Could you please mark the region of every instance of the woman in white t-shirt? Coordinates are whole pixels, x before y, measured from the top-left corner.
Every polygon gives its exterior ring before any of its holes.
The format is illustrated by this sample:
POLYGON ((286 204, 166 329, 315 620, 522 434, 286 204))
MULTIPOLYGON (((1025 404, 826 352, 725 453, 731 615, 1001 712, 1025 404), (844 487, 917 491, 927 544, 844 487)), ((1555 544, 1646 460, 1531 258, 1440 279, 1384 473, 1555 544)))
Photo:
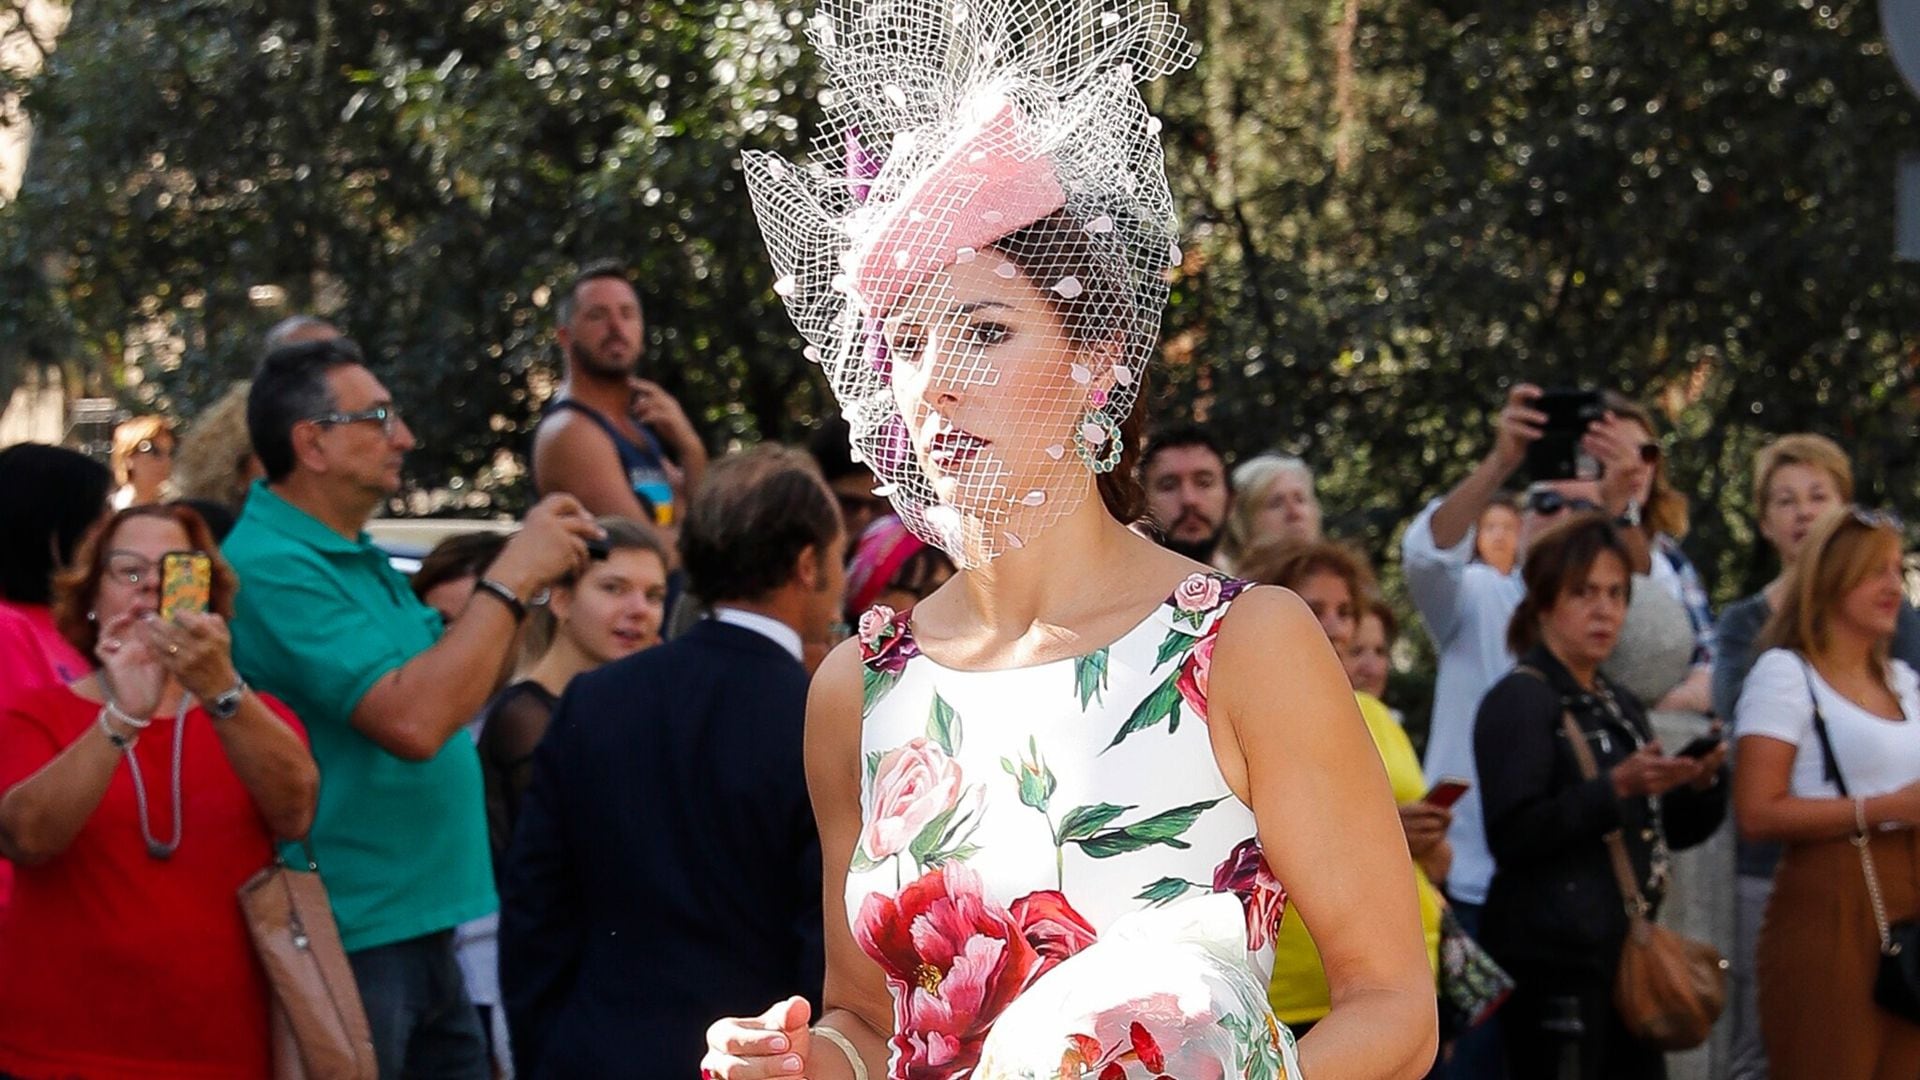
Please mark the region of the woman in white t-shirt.
POLYGON ((1920 1076, 1920 1026, 1875 1006, 1872 993, 1883 939, 1854 837, 1867 835, 1888 923, 1920 917, 1920 715, 1920 678, 1906 663, 1887 657, 1903 598, 1902 535, 1896 519, 1854 508, 1833 511, 1815 526, 1786 584, 1785 597, 1761 636, 1762 653, 1747 676, 1737 709, 1739 746, 1734 803, 1741 830, 1750 839, 1782 841, 1786 846, 1760 936, 1757 967, 1761 1029, 1774 1080, 1863 1080, 1920 1076), (1822 726, 1832 751, 1822 749, 1822 726))

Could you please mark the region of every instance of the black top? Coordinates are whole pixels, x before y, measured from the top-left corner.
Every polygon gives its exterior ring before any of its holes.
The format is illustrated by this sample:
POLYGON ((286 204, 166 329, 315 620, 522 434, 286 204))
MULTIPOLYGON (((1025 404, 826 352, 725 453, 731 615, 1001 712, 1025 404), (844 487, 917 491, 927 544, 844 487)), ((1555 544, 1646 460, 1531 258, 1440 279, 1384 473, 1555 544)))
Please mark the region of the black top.
POLYGON ((1476 719, 1475 748, 1488 841, 1496 865, 1483 915, 1484 945, 1516 975, 1549 971, 1601 986, 1611 985, 1628 922, 1603 837, 1619 828, 1646 899, 1657 908, 1663 883, 1653 878, 1657 831, 1663 821, 1668 846, 1678 851, 1710 837, 1725 816, 1728 782, 1724 768, 1719 782, 1703 792, 1685 786, 1658 798, 1616 798, 1608 772, 1653 736, 1642 706, 1627 692, 1598 675, 1619 709, 1617 717, 1598 695, 1585 691, 1551 652, 1539 646, 1520 659, 1520 667, 1503 678, 1484 697, 1476 719), (1562 724, 1563 711, 1571 711, 1596 761, 1598 776, 1584 780, 1562 724))
POLYGON ((674 640, 578 676, 569 685, 538 748, 503 877, 500 937, 501 973, 516 1065, 524 1077, 689 1077, 697 1075, 707 1027, 720 1016, 752 1016, 793 993, 809 997, 818 1011, 824 969, 820 849, 801 758, 808 672, 785 648, 753 630, 708 619, 674 640))
POLYGON ((531 780, 533 754, 549 726, 558 698, 536 681, 524 679, 501 690, 483 709, 478 741, 485 791, 485 801, 496 876, 502 867, 518 816, 521 800, 531 780))

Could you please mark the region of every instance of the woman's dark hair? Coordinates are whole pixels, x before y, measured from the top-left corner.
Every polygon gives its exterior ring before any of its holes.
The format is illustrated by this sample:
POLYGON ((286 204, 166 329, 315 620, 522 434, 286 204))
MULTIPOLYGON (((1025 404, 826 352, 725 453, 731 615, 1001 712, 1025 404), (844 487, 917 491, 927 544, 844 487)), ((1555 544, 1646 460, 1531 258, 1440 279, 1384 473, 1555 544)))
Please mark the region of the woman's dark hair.
POLYGON ((1527 591, 1508 624, 1507 647, 1516 657, 1530 650, 1540 642, 1539 621, 1567 591, 1584 583, 1599 556, 1610 551, 1629 572, 1628 588, 1630 597, 1632 558, 1615 525, 1602 513, 1584 513, 1555 524, 1530 542, 1521 574, 1527 591))
POLYGON ((71 562, 82 539, 106 509, 113 478, 107 467, 73 450, 44 444, 24 443, 0 450, 0 599, 22 604, 45 605, 51 601, 53 573, 71 562))
POLYGON ((425 556, 409 582, 414 595, 423 600, 428 592, 444 583, 469 577, 477 578, 483 575, 505 545, 508 536, 503 533, 478 531, 451 535, 442 539, 425 556))
POLYGON ((1345 545, 1330 541, 1303 542, 1283 541, 1262 544, 1253 549, 1236 568, 1237 576, 1250 581, 1296 589, 1313 576, 1324 573, 1340 578, 1347 584, 1356 618, 1362 613, 1375 589, 1375 578, 1365 557, 1345 545))
MULTIPOLYGON (((1103 250, 1080 221, 1063 208, 993 243, 992 247, 1016 265, 1029 280, 1037 282, 1043 269, 1049 281, 1070 275, 1080 282, 1082 291, 1069 306, 1059 303, 1054 292, 1038 284, 1072 341, 1086 346, 1118 345, 1123 357, 1136 353, 1132 322, 1133 300, 1125 256, 1117 250, 1103 250)), ((1140 475, 1141 452, 1148 423, 1148 364, 1135 375, 1138 393, 1132 410, 1118 422, 1122 453, 1115 468, 1097 476, 1097 488, 1108 513, 1124 524, 1131 524, 1146 514, 1146 494, 1140 475)))
MULTIPOLYGON (((1646 513, 1647 522, 1653 534, 1664 534, 1675 540, 1683 539, 1689 530, 1689 505, 1687 497, 1673 487, 1669 476, 1666 456, 1663 452, 1653 466, 1653 481, 1646 513)), ((1659 429, 1656 425, 1653 411, 1642 404, 1616 391, 1608 390, 1603 393, 1603 404, 1607 410, 1642 427, 1657 444, 1659 429)))
POLYGON ((186 532, 190 549, 210 556, 212 569, 209 611, 229 620, 233 613, 233 598, 238 586, 237 576, 221 555, 212 533, 200 515, 186 505, 177 503, 144 505, 122 509, 86 535, 71 566, 61 571, 55 579, 53 612, 56 629, 85 657, 93 657, 100 625, 86 617, 94 609, 102 577, 106 571, 111 542, 122 525, 131 519, 148 517, 175 522, 186 532))
POLYGON ((811 458, 797 449, 768 444, 725 458, 710 468, 690 506, 681 531, 680 548, 690 590, 707 604, 763 598, 791 581, 797 559, 809 546, 817 549, 823 559, 843 528, 836 502, 811 458))
POLYGON ((247 434, 270 482, 280 482, 293 471, 295 463, 290 434, 294 425, 329 411, 336 405, 326 378, 328 371, 348 365, 365 365, 364 357, 358 346, 345 337, 283 346, 268 353, 255 372, 247 403, 247 434))

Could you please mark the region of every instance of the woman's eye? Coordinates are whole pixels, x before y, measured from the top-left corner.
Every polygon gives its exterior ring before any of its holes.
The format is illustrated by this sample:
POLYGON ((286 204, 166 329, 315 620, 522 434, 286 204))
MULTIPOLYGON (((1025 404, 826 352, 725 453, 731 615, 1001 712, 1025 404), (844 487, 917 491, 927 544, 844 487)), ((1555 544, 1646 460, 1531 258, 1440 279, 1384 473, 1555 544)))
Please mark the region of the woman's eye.
POLYGON ((968 324, 966 334, 968 343, 980 347, 993 347, 1004 343, 1010 335, 1012 329, 1004 324, 993 322, 976 322, 968 324))

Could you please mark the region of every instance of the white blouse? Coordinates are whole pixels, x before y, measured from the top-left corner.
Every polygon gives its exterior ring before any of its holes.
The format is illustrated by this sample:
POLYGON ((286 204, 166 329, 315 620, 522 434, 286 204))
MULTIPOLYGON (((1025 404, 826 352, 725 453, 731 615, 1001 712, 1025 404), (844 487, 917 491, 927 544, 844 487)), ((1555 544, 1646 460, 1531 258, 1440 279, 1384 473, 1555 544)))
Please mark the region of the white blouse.
POLYGON ((1819 742, 1812 725, 1812 701, 1817 700, 1841 774, 1852 796, 1871 796, 1889 793, 1920 779, 1920 676, 1902 660, 1890 660, 1890 680, 1906 720, 1889 720, 1870 713, 1835 690, 1793 651, 1775 648, 1759 656, 1745 680, 1736 710, 1736 731, 1739 736, 1760 735, 1791 743, 1798 748, 1790 778, 1791 795, 1809 798, 1836 798, 1840 791, 1827 777, 1819 742))

